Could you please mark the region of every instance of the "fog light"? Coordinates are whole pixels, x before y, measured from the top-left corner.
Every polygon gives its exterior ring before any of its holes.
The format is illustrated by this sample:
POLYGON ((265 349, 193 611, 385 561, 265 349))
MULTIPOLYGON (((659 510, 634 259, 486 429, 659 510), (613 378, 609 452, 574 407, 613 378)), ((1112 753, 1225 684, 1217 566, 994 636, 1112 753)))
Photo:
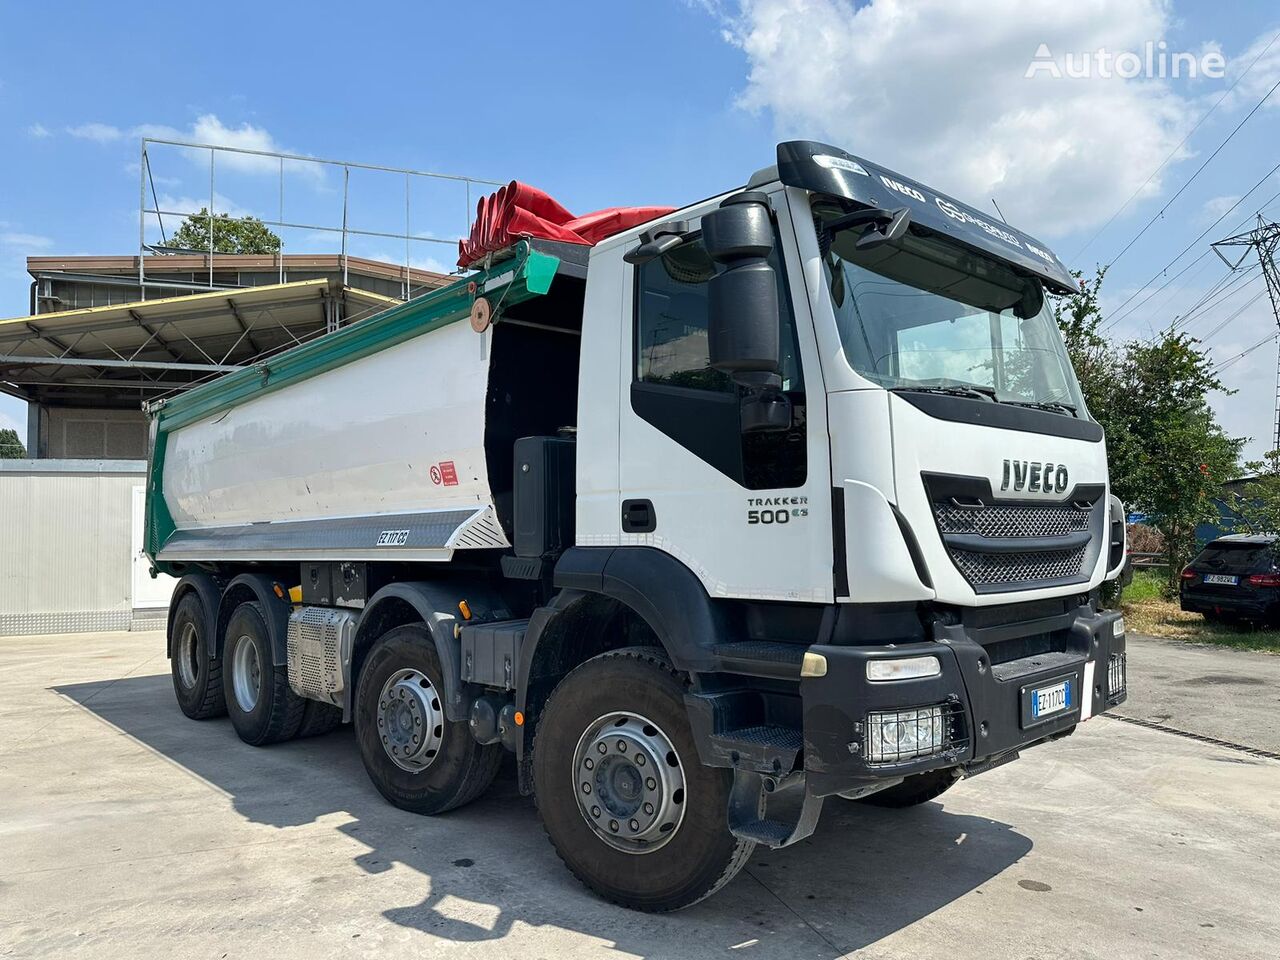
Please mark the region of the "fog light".
POLYGON ((882 682, 933 677, 941 675, 940 661, 938 657, 930 655, 905 658, 868 660, 866 666, 867 680, 875 682, 882 682))
POLYGON ((947 738, 943 705, 921 708, 869 713, 867 717, 867 760, 871 763, 884 763, 897 762, 939 753, 946 747, 947 738))
POLYGON ((1123 616, 1119 616, 1113 623, 1113 637, 1117 638, 1121 638, 1125 636, 1126 625, 1123 616))
POLYGON ((1126 672, 1127 668, 1125 652, 1110 655, 1108 670, 1108 698, 1114 700, 1125 692, 1127 680, 1126 672))

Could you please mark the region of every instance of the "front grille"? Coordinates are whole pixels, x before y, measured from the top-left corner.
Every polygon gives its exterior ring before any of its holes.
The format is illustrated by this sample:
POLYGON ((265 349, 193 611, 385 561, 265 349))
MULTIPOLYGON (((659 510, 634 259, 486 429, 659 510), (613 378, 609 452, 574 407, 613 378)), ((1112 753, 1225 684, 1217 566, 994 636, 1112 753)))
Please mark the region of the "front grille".
POLYGON ((934 505, 939 530, 944 534, 971 534, 995 538, 1040 537, 1059 536, 1088 529, 1090 514, 1089 509, 1081 509, 1072 504, 1045 506, 999 505, 977 506, 958 506, 952 503, 938 503, 934 505))
POLYGON ((987 593, 1084 583, 1099 557, 1105 538, 1105 487, 1101 484, 1077 485, 1061 501, 1000 499, 994 495, 988 479, 923 473, 922 477, 940 537, 953 563, 976 593, 987 593))
POLYGON ((976 585, 1016 584, 1030 582, 1067 580, 1081 576, 1087 546, 1081 546, 1067 551, 1048 550, 1008 553, 980 553, 957 549, 950 550, 953 561, 970 583, 976 585))

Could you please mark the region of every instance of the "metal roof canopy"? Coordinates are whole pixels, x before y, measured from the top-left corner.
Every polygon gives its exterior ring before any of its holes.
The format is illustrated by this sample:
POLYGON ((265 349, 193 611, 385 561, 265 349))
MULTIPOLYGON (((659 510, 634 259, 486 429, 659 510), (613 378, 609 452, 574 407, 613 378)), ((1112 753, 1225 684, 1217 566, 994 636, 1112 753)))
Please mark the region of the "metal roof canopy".
POLYGON ((399 304, 399 300, 323 279, 173 297, 0 320, 0 391, 21 399, 50 406, 138 409, 142 402, 248 365, 270 354, 399 304))

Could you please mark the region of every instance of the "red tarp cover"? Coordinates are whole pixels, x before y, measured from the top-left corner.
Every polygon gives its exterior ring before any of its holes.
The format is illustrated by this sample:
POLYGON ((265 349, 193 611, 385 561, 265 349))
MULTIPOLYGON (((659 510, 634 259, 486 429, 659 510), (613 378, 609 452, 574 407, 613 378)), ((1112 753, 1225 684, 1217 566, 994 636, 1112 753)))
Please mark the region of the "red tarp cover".
POLYGON ((614 207, 575 217, 546 193, 517 181, 513 181, 493 194, 480 199, 469 238, 459 241, 458 266, 466 267, 483 259, 486 254, 504 249, 524 236, 591 246, 607 237, 637 225, 673 212, 673 207, 614 207))

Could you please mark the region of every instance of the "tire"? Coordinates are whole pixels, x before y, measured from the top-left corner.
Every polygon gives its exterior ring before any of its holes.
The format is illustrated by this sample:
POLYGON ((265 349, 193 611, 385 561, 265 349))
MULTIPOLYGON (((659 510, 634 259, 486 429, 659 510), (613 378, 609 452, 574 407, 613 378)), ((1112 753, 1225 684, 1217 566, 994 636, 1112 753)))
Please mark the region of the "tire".
POLYGON ((296 735, 299 738, 318 736, 328 733, 340 726, 342 722, 342 709, 336 706, 316 700, 307 699, 305 703, 302 719, 296 735))
POLYGON ((468 722, 445 719, 438 691, 443 690, 442 673, 433 640, 425 624, 410 624, 391 629, 377 641, 363 662, 356 694, 354 726, 362 760, 374 787, 392 804, 407 811, 427 815, 442 813, 473 801, 489 787, 499 769, 504 749, 500 744, 481 745, 472 737, 468 722), (420 746, 407 744, 398 763, 389 752, 395 744, 387 735, 405 713, 387 713, 382 703, 395 704, 394 691, 383 701, 383 694, 396 676, 413 670, 428 683, 403 681, 407 688, 416 687, 423 699, 412 719, 424 721, 417 729, 423 739, 420 746), (400 763, 413 763, 414 769, 406 769, 400 763), (410 750, 425 750, 410 757, 410 750))
POLYGON ((176 609, 171 623, 171 673, 176 699, 182 711, 189 719, 202 720, 225 715, 226 710, 221 673, 221 660, 209 656, 209 640, 203 605, 199 597, 193 590, 183 596, 176 609))
MULTIPOLYGON (((659 649, 629 648, 602 654, 572 670, 555 688, 543 711, 536 732, 533 763, 536 803, 546 832, 559 857, 586 887, 615 904, 651 913, 685 908, 715 893, 744 867, 756 844, 735 837, 728 828, 727 808, 732 782, 731 770, 701 766, 684 703, 685 683, 659 649), (658 820, 671 816, 679 820, 664 840, 660 833, 652 848, 641 850, 638 842, 605 833, 614 827, 650 830, 657 819, 639 820, 616 805, 623 794, 598 786, 594 794, 610 807, 597 826, 588 821, 595 806, 579 805, 579 780, 584 773, 599 784, 613 756, 596 765, 590 763, 596 731, 618 728, 614 713, 637 717, 642 732, 654 742, 671 744, 684 787, 682 799, 674 791, 640 795, 654 798, 658 820), (607 819, 616 812, 622 822, 607 819)), ((632 749, 635 764, 643 749, 632 749)))
POLYGON ((262 746, 291 739, 299 729, 307 701, 295 694, 288 684, 286 667, 273 667, 271 644, 268 629, 259 605, 254 602, 244 602, 235 609, 228 623, 223 648, 223 689, 227 712, 237 733, 244 742, 254 746, 262 746))
POLYGON ((901 783, 887 789, 859 799, 857 802, 879 807, 900 809, 915 806, 936 799, 952 786, 958 779, 954 768, 928 772, 908 777, 901 783))

